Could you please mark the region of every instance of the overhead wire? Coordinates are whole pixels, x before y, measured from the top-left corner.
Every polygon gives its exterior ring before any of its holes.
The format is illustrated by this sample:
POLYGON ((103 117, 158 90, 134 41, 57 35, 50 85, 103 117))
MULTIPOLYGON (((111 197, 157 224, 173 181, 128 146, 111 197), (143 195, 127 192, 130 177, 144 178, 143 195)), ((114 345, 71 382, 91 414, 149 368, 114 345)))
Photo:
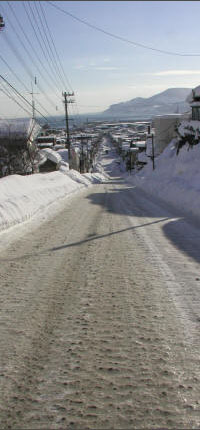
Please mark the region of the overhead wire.
MULTIPOLYGON (((33 79, 33 74, 32 74, 30 69, 29 69, 16 48, 12 43, 10 39, 9 40, 9 44, 16 57, 18 58, 19 62, 20 60, 25 68, 25 69, 32 79, 33 79), (19 54, 17 57, 17 52, 19 54)), ((3 58, 4 57, 0 56, 1 60, 6 64, 9 69, 15 76, 18 80, 23 86, 29 94, 31 94, 30 91, 20 79, 8 64, 3 58)), ((48 113, 49 118, 53 118, 51 120, 55 121, 55 120, 45 107, 43 106, 39 100, 35 97, 35 99, 37 103, 42 109, 47 115, 48 113)), ((11 22, 10 23, 10 24, 15 32, 15 33, 20 41, 20 42, 26 51, 30 58, 33 64, 34 64, 32 58, 24 45, 20 37, 16 32, 16 29, 15 31, 11 22)), ((47 94, 45 94, 41 86, 41 85, 38 84, 38 86, 41 91, 51 104, 52 106, 53 102, 55 105, 55 101, 53 101, 49 98, 47 94)), ((9 2, 7 2, 12 10, 13 14, 14 12, 9 2)), ((17 19, 16 15, 14 13, 15 18, 17 19)), ((18 23, 19 25, 19 21, 17 21, 18 23)), ((60 101, 60 96, 59 99, 60 101)))
MULTIPOLYGON (((35 17, 34 13, 31 7, 30 3, 28 3, 29 7, 29 8, 31 11, 32 16, 34 20, 39 31, 41 37, 45 45, 47 51, 48 51, 46 43, 45 44, 44 39, 37 23, 37 21, 35 17)), ((44 55, 47 60, 49 65, 51 66, 51 64, 41 44, 36 32, 35 31, 34 27, 32 26, 37 39, 44 55)), ((23 5, 27 13, 28 17, 29 16, 27 10, 26 10, 25 1, 23 5)), ((53 66, 53 70, 54 72, 54 68, 53 66)), ((55 73, 56 77, 57 79, 57 76, 55 73)), ((30 16, 29 19, 30 21, 30 16)), ((32 23, 30 24, 32 25, 32 23)), ((52 67, 51 68, 52 70, 52 67)))
MULTIPOLYGON (((37 4, 38 3, 34 1, 33 4, 36 10, 41 26, 43 30, 44 35, 47 43, 47 46, 45 43, 46 49, 46 50, 48 53, 49 57, 51 60, 53 64, 53 66, 57 71, 58 77, 60 78, 61 84, 65 86, 65 84, 61 73, 59 67, 57 63, 57 58, 56 58, 50 43, 44 24, 41 18, 41 16, 38 10, 37 4)), ((43 40, 44 42, 44 39, 43 40)))
POLYGON ((133 41, 110 32, 90 23, 86 20, 79 18, 75 15, 66 11, 56 4, 53 3, 49 0, 47 1, 45 0, 46 3, 52 6, 57 9, 79 22, 87 26, 104 34, 113 38, 117 39, 135 46, 164 54, 178 56, 183 57, 200 56, 200 52, 199 54, 192 54, 173 52, 155 48, 144 44, 133 41))
MULTIPOLYGON (((13 44, 7 34, 6 36, 6 40, 12 50, 17 58, 22 64, 26 71, 33 80, 33 74, 30 68, 26 63, 16 47, 17 46, 13 46, 13 44)), ((4 62, 12 73, 13 73, 15 77, 26 90, 29 94, 31 94, 30 90, 27 87, 12 69, 3 57, 0 54, 0 59, 4 62)), ((18 34, 12 24, 11 22, 10 24, 21 43, 26 52, 30 56, 29 52, 18 34)), ((13 9, 9 2, 7 2, 13 13, 18 24, 23 32, 24 36, 25 34, 23 28, 19 22, 13 9)), ((49 113, 36 98, 35 98, 37 102, 46 113, 50 116, 51 116, 49 113)), ((57 70, 59 70, 57 61, 54 56, 53 58, 55 61, 57 65, 57 70)), ((59 59, 59 57, 54 43, 55 52, 59 59)), ((45 116, 37 109, 37 113, 38 111, 45 119, 46 120, 45 116)), ((48 41, 49 47, 50 43, 46 34, 46 38, 48 41)), ((30 18, 28 14, 28 11, 25 9, 29 18, 30 22, 30 18)), ((30 42, 27 36, 26 37, 26 41, 27 39, 30 44, 30 42)), ((51 49, 52 54, 51 59, 54 54, 53 55, 53 50, 51 49)), ((44 26, 43 27, 43 31, 45 31, 44 26)), ((32 57, 31 56, 31 61, 33 62, 32 57)), ((52 36, 51 35, 51 40, 53 40, 52 36)), ((64 74, 64 70, 62 69, 63 74, 64 74)), ((23 8, 26 8, 25 4, 23 8)), ((31 10, 32 14, 33 14, 32 8, 31 10)), ((52 105, 52 100, 50 100, 50 101, 52 105)), ((60 58, 59 60, 59 61, 61 65, 60 58)), ((61 77, 61 72, 59 74, 61 77)), ((38 14, 38 10, 37 8, 37 12, 38 14)), ((47 25, 47 21, 45 21, 47 25)), ((43 41, 44 43, 44 39, 43 37, 43 41)), ((63 79, 61 82, 63 83, 63 79)), ((40 89, 39 85, 38 86, 40 89)))
MULTIPOLYGON (((51 70, 52 76, 58 90, 59 91, 61 91, 59 87, 56 85, 58 85, 57 80, 57 76, 55 72, 54 68, 49 60, 48 56, 47 54, 48 50, 39 26, 36 19, 30 3, 31 2, 27 2, 30 12, 37 28, 41 38, 45 46, 46 50, 43 48, 41 41, 38 34, 37 34, 36 30, 33 25, 32 27, 33 29, 37 40, 44 56, 51 70)), ((26 11, 26 2, 23 2, 23 5, 26 11)))
MULTIPOLYGON (((34 76, 31 70, 22 57, 18 50, 16 46, 13 45, 13 43, 9 37, 8 34, 4 33, 3 34, 3 35, 10 48, 11 49, 18 60, 23 66, 29 76, 30 76, 31 80, 35 79, 34 78, 34 76)), ((25 50, 31 61, 35 68, 35 65, 33 60, 31 56, 29 51, 27 50, 20 37, 14 28, 11 22, 9 20, 9 22, 20 42, 25 50)), ((51 98, 46 94, 45 93, 41 85, 39 83, 38 86, 40 90, 44 95, 51 105, 56 102, 51 100, 51 98)))
POLYGON ((64 77, 66 81, 68 84, 68 85, 72 92, 73 90, 73 89, 68 78, 67 77, 61 62, 58 52, 53 39, 52 34, 49 27, 45 14, 41 1, 38 1, 42 15, 44 19, 44 21, 48 30, 52 43, 52 44, 54 47, 55 52, 56 56, 64 77))
MULTIPOLYGON (((48 24, 43 7, 40 1, 37 3, 39 3, 41 12, 42 15, 48 31, 51 41, 55 51, 55 54, 57 58, 62 72, 65 80, 67 84, 66 86, 69 86, 72 92, 74 92, 74 91, 70 82, 64 70, 57 50, 53 39, 52 34, 48 25, 48 24)), ((77 102, 75 96, 74 98, 74 102, 76 110, 75 116, 76 115, 79 119, 80 122, 80 116, 78 107, 77 102)))
MULTIPOLYGON (((51 41, 54 48, 55 53, 54 58, 56 60, 55 57, 56 56, 58 60, 54 62, 57 64, 57 68, 58 68, 58 64, 59 61, 60 68, 63 74, 63 76, 67 84, 66 87, 69 86, 73 93, 74 91, 70 82, 64 70, 57 50, 53 39, 52 34, 48 25, 48 23, 41 3, 39 0, 39 2, 41 13, 44 19, 51 41)), ((75 98, 74 102, 76 109, 76 114, 80 119, 80 115, 78 109, 76 98, 75 98)), ((34 2, 36 6, 37 3, 38 2, 34 2)), ((38 15, 40 18, 39 12, 38 15)), ((65 81, 64 84, 65 86, 65 81)), ((61 72, 60 73, 61 75, 61 72)), ((63 83, 63 80, 62 81, 63 83)))
POLYGON ((2 87, 1 85, 0 91, 2 91, 6 96, 17 104, 21 109, 27 113, 28 113, 29 117, 31 115, 30 111, 29 111, 15 99, 16 98, 12 95, 11 94, 8 90, 9 89, 2 88, 2 87))
POLYGON ((29 90, 27 86, 25 84, 18 76, 9 65, 6 60, 5 60, 1 54, 0 53, 0 58, 3 63, 7 66, 10 71, 20 83, 25 89, 28 93, 29 91, 29 90))
MULTIPOLYGON (((30 90, 25 84, 13 70, 9 65, 5 59, 1 56, 1 55, 0 53, 0 58, 2 62, 4 62, 10 71, 21 84, 25 89, 27 92, 28 93, 30 94, 30 90)), ((51 117, 51 115, 41 103, 37 100, 37 102, 47 114, 51 117)))
MULTIPOLYGON (((9 1, 7 2, 10 8, 11 9, 16 21, 24 36, 28 44, 30 45, 31 49, 31 53, 35 53, 34 54, 37 59, 37 60, 44 70, 45 72, 52 81, 52 78, 45 66, 44 63, 39 56, 34 46, 30 40, 27 35, 24 31, 23 26, 22 26, 9 1)), ((37 65, 37 70, 41 76, 45 81, 45 82, 49 87, 52 91, 51 83, 50 85, 46 76, 44 78, 44 76, 38 67, 37 65)), ((32 22, 29 15, 28 16, 28 12, 26 12, 26 14, 31 25, 32 25, 32 22)), ((33 59, 31 59, 31 60, 35 67, 35 65, 33 61, 33 59)), ((60 95, 58 97, 57 94, 56 95, 60 100, 60 95)), ((52 104, 52 100, 50 100, 51 102, 52 104)))
MULTIPOLYGON (((23 83, 22 84, 21 80, 12 69, 8 64, 2 57, 3 56, 0 56, 1 60, 6 64, 9 69, 20 82, 24 87, 29 94, 31 93, 27 86, 23 83)), ((46 114, 47 112, 49 116, 52 116, 44 107, 39 101, 37 98, 37 104, 41 106, 44 111, 46 111, 46 114)), ((12 47, 14 49, 12 49, 15 53, 15 55, 17 51, 16 51, 14 47, 12 47)), ((9 42, 8 42, 10 46, 12 46, 10 39, 9 42)), ((31 75, 31 78, 33 78, 33 75, 31 75)), ((24 62, 21 63, 24 64, 24 62)), ((26 69, 26 64, 25 67, 26 69)), ((21 56, 20 57, 21 59, 21 56)), ((52 101, 51 102, 52 104, 52 101)))
MULTIPOLYGON (((13 85, 9 83, 7 79, 5 78, 0 74, 0 78, 5 82, 6 82, 7 85, 14 90, 14 92, 24 100, 27 104, 31 106, 32 109, 32 104, 21 94, 20 93, 13 85)), ((37 109, 35 107, 35 111, 36 111, 48 122, 47 118, 37 109)))

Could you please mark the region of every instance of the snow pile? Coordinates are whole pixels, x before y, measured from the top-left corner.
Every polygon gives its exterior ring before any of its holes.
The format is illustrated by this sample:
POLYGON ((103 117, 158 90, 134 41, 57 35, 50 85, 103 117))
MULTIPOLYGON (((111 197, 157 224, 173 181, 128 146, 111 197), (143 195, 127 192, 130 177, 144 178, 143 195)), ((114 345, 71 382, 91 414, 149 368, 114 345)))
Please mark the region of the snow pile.
POLYGON ((200 171, 199 167, 200 159, 200 145, 196 145, 188 150, 188 145, 183 145, 177 157, 176 152, 176 141, 174 138, 159 157, 155 157, 155 170, 152 170, 152 162, 149 158, 148 164, 136 174, 129 176, 126 173, 126 179, 130 182, 145 190, 149 194, 171 204, 185 213, 200 218, 200 171))
POLYGON ((45 174, 36 174, 25 176, 15 175, 11 175, 0 179, 0 232, 10 227, 27 220, 38 214, 48 211, 51 214, 51 205, 56 202, 58 202, 62 199, 67 197, 73 193, 91 185, 94 182, 105 182, 105 176, 99 174, 97 179, 96 173, 93 177, 92 173, 88 177, 73 170, 69 170, 64 174, 60 171, 53 172, 45 174))
POLYGON ((86 175, 82 175, 77 171, 72 169, 68 172, 68 176, 73 180, 79 183, 87 186, 91 184, 91 181, 84 176, 86 175))
POLYGON ((98 173, 85 173, 84 176, 86 178, 92 183, 94 184, 95 183, 99 183, 105 181, 105 175, 108 179, 108 176, 104 174, 100 173, 96 172, 98 173))

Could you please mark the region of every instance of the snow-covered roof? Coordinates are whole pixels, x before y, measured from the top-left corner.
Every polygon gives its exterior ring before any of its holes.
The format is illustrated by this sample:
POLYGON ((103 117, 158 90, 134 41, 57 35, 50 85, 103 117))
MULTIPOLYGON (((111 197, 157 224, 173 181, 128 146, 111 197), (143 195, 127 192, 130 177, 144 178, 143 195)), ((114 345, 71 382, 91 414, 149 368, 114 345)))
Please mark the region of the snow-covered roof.
POLYGON ((65 149, 65 145, 61 144, 57 144, 53 146, 54 150, 59 151, 57 150, 64 149, 65 149))
POLYGON ((130 147, 130 143, 124 142, 122 144, 122 149, 124 150, 128 150, 130 147))
POLYGON ((135 153, 139 151, 139 148, 136 148, 133 147, 129 148, 130 152, 135 152, 135 153))
POLYGON ((58 151, 55 151, 49 148, 45 148, 39 151, 48 158, 48 159, 57 164, 61 163, 62 159, 62 158, 58 151))
POLYGON ((0 119, 0 139, 3 138, 18 138, 18 139, 22 138, 24 139, 29 137, 30 140, 33 140, 38 134, 41 128, 41 127, 35 120, 28 118, 23 119, 19 118, 21 119, 10 119, 6 120, 0 119))
POLYGON ((135 146, 139 148, 142 148, 146 147, 146 141, 135 141, 137 142, 133 142, 135 146))

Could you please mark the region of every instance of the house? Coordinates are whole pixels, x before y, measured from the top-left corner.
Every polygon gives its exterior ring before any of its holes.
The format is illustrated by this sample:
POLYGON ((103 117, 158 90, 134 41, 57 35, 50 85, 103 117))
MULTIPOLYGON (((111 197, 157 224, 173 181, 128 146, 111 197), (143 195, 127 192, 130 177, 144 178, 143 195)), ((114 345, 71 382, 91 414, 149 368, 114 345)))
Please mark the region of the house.
POLYGON ((190 147, 199 143, 200 141, 200 86, 198 86, 192 90, 186 100, 191 106, 191 112, 189 117, 183 121, 182 120, 177 128, 177 154, 182 146, 186 144, 190 147))
POLYGON ((192 90, 192 91, 189 95, 186 100, 190 105, 192 109, 192 112, 191 119, 196 121, 200 121, 200 86, 197 86, 196 88, 192 90))
POLYGON ((0 177, 11 174, 29 174, 35 172, 37 169, 37 148, 35 144, 35 140, 40 131, 41 127, 35 120, 27 118, 23 119, 18 119, 0 120, 0 177))
MULTIPOLYGON (((159 115, 153 118, 152 123, 152 127, 154 131, 154 150, 155 156, 157 156, 162 153, 165 148, 170 142, 171 140, 177 136, 176 130, 181 120, 186 120, 190 117, 190 112, 186 112, 188 113, 181 114, 175 113, 177 114, 159 115)), ((151 143, 148 134, 147 148, 148 148, 150 142, 151 147, 151 143)))
POLYGON ((62 163, 62 158, 60 154, 56 151, 49 148, 45 148, 40 150, 40 154, 39 171, 41 173, 45 173, 53 171, 59 170, 60 167, 62 163))
POLYGON ((55 135, 51 135, 45 136, 39 135, 36 140, 36 145, 37 143, 38 148, 42 149, 43 148, 51 148, 55 145, 57 140, 55 135))

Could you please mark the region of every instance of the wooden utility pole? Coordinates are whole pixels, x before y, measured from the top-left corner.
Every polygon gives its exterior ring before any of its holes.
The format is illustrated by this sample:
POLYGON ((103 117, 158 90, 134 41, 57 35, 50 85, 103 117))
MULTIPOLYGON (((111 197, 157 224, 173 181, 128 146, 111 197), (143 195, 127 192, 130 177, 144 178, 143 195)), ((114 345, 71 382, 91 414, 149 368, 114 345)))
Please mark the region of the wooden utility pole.
POLYGON ((67 92, 62 93, 62 94, 64 98, 65 112, 66 131, 66 142, 68 150, 68 158, 70 162, 71 157, 70 144, 69 126, 68 109, 68 105, 69 103, 73 103, 75 102, 71 99, 68 99, 68 97, 74 96, 74 92, 72 93, 65 93, 67 92))
MULTIPOLYGON (((35 117, 35 107, 34 94, 40 94, 38 93, 34 93, 33 90, 33 85, 31 80, 31 87, 32 91, 28 94, 31 94, 32 96, 32 118, 34 121, 35 117)), ((34 82, 36 86, 37 83, 36 76, 34 82)))
POLYGON ((152 132, 151 134, 151 129, 149 124, 148 127, 148 134, 149 138, 151 135, 152 149, 152 156, 151 156, 153 167, 153 171, 155 168, 155 163, 154 159, 155 160, 154 145, 154 136, 152 132))
POLYGON ((155 160, 154 149, 154 136, 152 132, 152 156, 153 170, 155 169, 155 165, 154 158, 155 160))

